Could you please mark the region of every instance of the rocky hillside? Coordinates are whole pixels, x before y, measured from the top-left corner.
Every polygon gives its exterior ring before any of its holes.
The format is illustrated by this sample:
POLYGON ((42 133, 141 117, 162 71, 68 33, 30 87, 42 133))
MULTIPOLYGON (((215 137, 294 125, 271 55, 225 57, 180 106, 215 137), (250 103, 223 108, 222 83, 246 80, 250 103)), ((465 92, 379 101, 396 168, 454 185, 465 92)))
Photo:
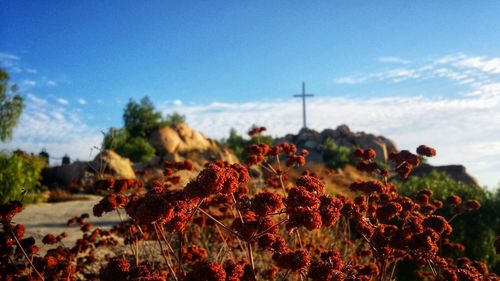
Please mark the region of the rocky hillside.
MULTIPOLYGON (((298 134, 289 134, 281 138, 276 139, 277 143, 287 142, 295 144, 300 148, 305 148, 311 153, 308 157, 308 161, 317 163, 322 162, 322 146, 329 137, 338 145, 350 147, 361 147, 365 149, 372 148, 377 152, 377 160, 387 162, 389 153, 393 151, 398 151, 395 142, 383 136, 378 136, 362 132, 352 132, 347 125, 341 125, 334 129, 326 129, 321 132, 306 128, 300 130, 298 134)), ((476 180, 466 172, 466 168, 461 165, 456 165, 434 166, 427 164, 423 164, 412 171, 412 176, 423 176, 427 175, 433 171, 443 172, 453 179, 460 182, 474 186, 479 186, 476 180)))
POLYGON ((293 143, 300 148, 308 149, 310 153, 309 160, 316 162, 322 161, 322 146, 328 138, 334 140, 336 144, 351 147, 356 147, 371 148, 376 151, 378 160, 387 161, 389 152, 398 150, 394 142, 382 136, 376 136, 372 134, 368 134, 363 132, 352 132, 347 125, 341 125, 334 129, 326 129, 321 132, 306 128, 301 129, 297 135, 289 134, 282 138, 275 140, 279 143, 286 142, 293 143))

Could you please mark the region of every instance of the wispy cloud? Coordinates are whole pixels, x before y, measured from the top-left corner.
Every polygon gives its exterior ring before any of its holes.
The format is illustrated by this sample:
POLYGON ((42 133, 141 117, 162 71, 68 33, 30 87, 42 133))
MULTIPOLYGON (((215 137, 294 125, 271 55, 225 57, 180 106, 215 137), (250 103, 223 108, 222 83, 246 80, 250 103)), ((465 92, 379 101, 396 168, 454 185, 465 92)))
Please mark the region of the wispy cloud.
POLYGON ((456 62, 455 63, 454 65, 458 67, 471 68, 473 68, 481 70, 481 71, 489 73, 496 74, 500 73, 500 58, 490 58, 490 59, 483 57, 479 57, 475 56, 477 57, 467 57, 456 62))
MULTIPOLYGON (((422 143, 437 147, 438 156, 429 162, 437 165, 452 164, 464 164, 471 174, 477 177, 480 183, 495 187, 500 183, 498 172, 500 168, 500 121, 500 76, 492 72, 486 74, 474 67, 454 66, 460 60, 467 59, 465 55, 458 55, 445 57, 413 67, 396 68, 372 73, 364 76, 342 77, 344 84, 354 84, 363 82, 384 81, 395 83, 404 80, 446 79, 458 85, 461 90, 453 95, 436 93, 433 97, 424 94, 411 97, 403 96, 363 98, 341 97, 316 97, 309 100, 307 106, 309 127, 318 130, 335 127, 341 124, 347 124, 354 130, 383 135, 394 140, 400 149, 413 149, 422 143)), ((195 128, 216 139, 227 137, 230 129, 234 128, 243 135, 252 124, 265 125, 271 135, 280 136, 298 131, 301 126, 301 106, 300 101, 284 100, 238 103, 216 103, 178 106, 174 109, 187 116, 187 121, 195 128)), ((165 103, 164 114, 171 112, 173 105, 165 103)))
POLYGON ((53 80, 48 80, 46 83, 47 86, 56 86, 57 84, 57 82, 53 80))
POLYGON ((69 101, 63 98, 57 98, 56 101, 60 104, 64 105, 68 105, 69 103, 69 101))
POLYGON ((387 56, 383 57, 379 57, 377 60, 382 63, 386 63, 403 64, 409 64, 410 62, 411 61, 407 60, 397 57, 393 56, 387 56))
MULTIPOLYGON (((459 84, 468 84, 484 82, 489 77, 486 75, 494 75, 500 73, 500 58, 490 58, 475 56, 469 56, 462 53, 445 56, 433 60, 418 64, 406 65, 403 67, 392 68, 380 71, 362 74, 351 75, 335 78, 334 83, 341 84, 351 85, 378 81, 379 82, 397 83, 409 80, 424 80, 438 78, 447 78, 455 81, 459 84)), ((399 58, 395 57, 384 57, 377 60, 385 63, 390 62, 397 62, 399 58)), ((400 64, 406 64, 401 62, 400 64)))
POLYGON ((84 99, 82 98, 78 98, 80 99, 77 99, 77 102, 82 105, 84 105, 88 102, 84 99))
POLYGON ((0 52, 0 61, 13 61, 18 60, 21 58, 13 54, 8 53, 0 52))
POLYGON ((26 90, 27 90, 37 85, 37 82, 33 80, 23 80, 20 84, 21 89, 26 90))
POLYGON ((1 143, 2 149, 15 149, 19 148, 31 152, 37 153, 44 149, 48 151, 51 156, 58 157, 68 154, 73 159, 77 159, 86 160, 96 155, 90 155, 92 148, 101 144, 102 136, 98 129, 88 126, 79 113, 65 106, 61 106, 56 102, 52 102, 29 92, 26 97, 26 106, 21 116, 20 123, 14 130, 14 139, 8 143, 1 143))

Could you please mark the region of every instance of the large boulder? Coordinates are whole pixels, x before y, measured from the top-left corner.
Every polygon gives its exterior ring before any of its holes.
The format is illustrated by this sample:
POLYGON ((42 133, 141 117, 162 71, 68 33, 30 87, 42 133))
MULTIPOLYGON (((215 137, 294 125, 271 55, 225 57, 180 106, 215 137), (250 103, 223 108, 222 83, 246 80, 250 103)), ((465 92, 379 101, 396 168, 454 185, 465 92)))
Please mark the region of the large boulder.
POLYGON ((115 152, 111 150, 105 150, 100 152, 89 165, 94 171, 96 173, 104 174, 112 176, 117 179, 135 179, 136 176, 132 167, 132 162, 127 158, 121 156, 115 152))
POLYGON ((95 157, 93 161, 86 162, 84 161, 77 161, 69 164, 45 168, 42 173, 43 184, 50 187, 78 186, 82 186, 86 184, 86 182, 91 181, 97 176, 112 177, 118 179, 135 179, 136 177, 130 160, 119 155, 111 150, 104 150, 95 157))
POLYGON ((382 136, 376 136, 371 134, 367 134, 363 132, 352 132, 347 125, 341 125, 334 129, 326 129, 321 132, 306 128, 301 129, 297 135, 289 134, 284 137, 277 140, 278 143, 285 142, 293 143, 300 148, 308 149, 310 153, 308 160, 316 162, 322 160, 322 146, 325 142, 329 138, 335 141, 336 144, 349 147, 361 147, 366 149, 371 148, 377 152, 377 159, 386 162, 391 151, 397 151, 396 145, 390 140, 382 136))
POLYGON ((185 159, 189 159, 197 164, 202 165, 206 162, 216 160, 222 160, 234 163, 238 162, 237 158, 230 149, 206 137, 201 133, 192 129, 186 124, 180 124, 174 128, 167 127, 160 128, 152 133, 149 139, 149 143, 153 146, 162 159, 170 161, 181 161, 185 159))

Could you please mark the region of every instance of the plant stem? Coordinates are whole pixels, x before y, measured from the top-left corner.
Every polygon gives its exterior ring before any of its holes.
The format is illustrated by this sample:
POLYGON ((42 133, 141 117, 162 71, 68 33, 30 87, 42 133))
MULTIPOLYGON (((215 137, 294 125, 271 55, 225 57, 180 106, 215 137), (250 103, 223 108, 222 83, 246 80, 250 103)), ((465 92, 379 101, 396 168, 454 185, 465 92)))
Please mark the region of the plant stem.
POLYGON ((38 270, 36 269, 31 260, 28 256, 24 249, 21 245, 19 241, 14 232, 10 229, 9 229, 11 234, 14 238, 18 246, 21 250, 25 258, 26 258, 30 265, 36 273, 41 280, 44 281, 44 279, 38 270))
POLYGON ((243 236, 231 229, 226 226, 218 220, 206 212, 204 211, 200 208, 197 209, 204 214, 209 218, 219 225, 224 229, 235 236, 243 240, 245 240, 245 238, 243 236))
POLYGON ((159 231, 158 231, 156 223, 153 223, 154 228, 156 233, 158 244, 159 242, 160 249, 163 257, 167 265, 167 266, 171 272, 175 280, 178 281, 178 279, 170 263, 167 258, 160 239, 159 231))

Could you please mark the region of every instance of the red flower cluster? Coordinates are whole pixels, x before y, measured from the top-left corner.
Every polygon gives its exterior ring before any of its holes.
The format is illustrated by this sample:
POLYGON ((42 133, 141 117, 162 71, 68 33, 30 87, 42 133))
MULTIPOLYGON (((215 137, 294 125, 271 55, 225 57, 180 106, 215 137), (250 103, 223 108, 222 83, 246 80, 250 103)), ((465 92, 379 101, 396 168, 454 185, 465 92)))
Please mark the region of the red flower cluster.
POLYGON ((5 224, 10 222, 14 216, 22 211, 22 203, 18 201, 11 201, 5 204, 1 205, 0 206, 0 223, 5 224))
POLYGON ((248 183, 250 179, 248 171, 246 168, 238 164, 229 164, 226 162, 219 161, 207 165, 205 169, 201 171, 195 180, 190 182, 185 188, 184 191, 186 195, 191 198, 204 198, 213 195, 234 193, 240 185, 248 183))
POLYGON ((114 178, 107 178, 105 179, 101 179, 94 182, 94 189, 98 191, 106 191, 111 190, 116 193, 121 192, 132 189, 133 188, 142 188, 143 186, 142 182, 138 181, 134 179, 119 179, 115 180, 114 178))
POLYGON ((302 226, 310 230, 317 229, 322 226, 329 227, 334 225, 338 220, 340 216, 340 211, 343 206, 340 200, 327 195, 323 195, 324 185, 319 179, 311 176, 302 176, 296 181, 297 186, 291 189, 286 200, 286 212, 289 216, 289 219, 287 223, 287 229, 297 228, 302 226))
POLYGON ((436 150, 433 148, 429 147, 425 145, 421 145, 417 148, 416 153, 423 156, 432 157, 436 155, 436 150))
POLYGON ((201 280, 212 281, 226 281, 226 272, 223 267, 216 263, 203 262, 199 262, 194 265, 192 270, 185 277, 184 281, 197 281, 201 280))
POLYGON ((254 128, 250 130, 249 130, 248 134, 249 136, 253 136, 258 135, 265 131, 266 131, 266 127, 256 127, 254 128))
POLYGON ((101 217, 103 213, 113 211, 117 209, 125 206, 127 202, 127 199, 125 195, 121 194, 116 194, 112 193, 114 194, 110 194, 105 197, 93 207, 93 212, 94 216, 101 217))

